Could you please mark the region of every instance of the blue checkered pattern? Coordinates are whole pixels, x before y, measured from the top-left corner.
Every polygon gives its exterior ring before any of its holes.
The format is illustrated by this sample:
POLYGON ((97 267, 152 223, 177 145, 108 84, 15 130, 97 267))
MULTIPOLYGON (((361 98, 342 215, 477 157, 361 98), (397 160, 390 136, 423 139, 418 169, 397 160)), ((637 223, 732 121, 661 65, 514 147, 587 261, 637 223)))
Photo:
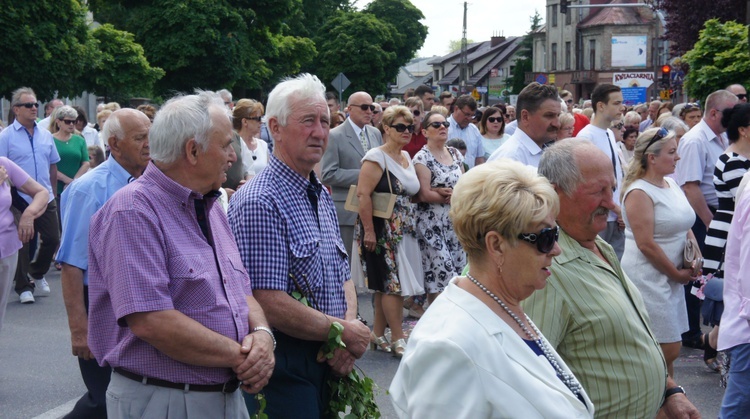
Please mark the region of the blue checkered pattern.
POLYGON ((318 201, 319 224, 316 217, 306 191, 310 182, 272 155, 268 167, 235 193, 230 201, 228 213, 229 222, 236 239, 242 260, 250 276, 253 289, 281 290, 290 293, 297 289, 291 275, 295 278, 313 306, 324 313, 343 319, 347 309, 343 286, 344 282, 350 280, 350 270, 344 246, 340 236, 334 204, 328 192, 323 188, 318 201))

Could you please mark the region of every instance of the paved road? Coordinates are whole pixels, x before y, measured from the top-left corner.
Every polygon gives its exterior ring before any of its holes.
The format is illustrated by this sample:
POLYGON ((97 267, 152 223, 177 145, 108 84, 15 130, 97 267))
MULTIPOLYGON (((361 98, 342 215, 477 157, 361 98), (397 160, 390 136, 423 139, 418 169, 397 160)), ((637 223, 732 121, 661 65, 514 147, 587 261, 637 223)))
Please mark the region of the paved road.
MULTIPOLYGON (((59 418, 69 411, 76 400, 85 390, 80 377, 76 360, 70 353, 68 326, 61 294, 59 273, 53 269, 47 277, 52 289, 52 296, 40 298, 33 305, 21 305, 16 298, 11 297, 3 329, 0 333, 0 418, 22 419, 27 418, 59 418)), ((718 375, 708 372, 703 365, 701 351, 683 349, 683 354, 675 366, 676 377, 706 419, 717 417, 723 391, 718 385, 718 375)), ((386 391, 398 366, 398 360, 385 353, 369 351, 357 365, 376 381, 381 390, 376 399, 385 418, 395 418, 394 412, 386 391)), ((369 296, 360 296, 361 313, 369 321, 372 317, 369 296)))

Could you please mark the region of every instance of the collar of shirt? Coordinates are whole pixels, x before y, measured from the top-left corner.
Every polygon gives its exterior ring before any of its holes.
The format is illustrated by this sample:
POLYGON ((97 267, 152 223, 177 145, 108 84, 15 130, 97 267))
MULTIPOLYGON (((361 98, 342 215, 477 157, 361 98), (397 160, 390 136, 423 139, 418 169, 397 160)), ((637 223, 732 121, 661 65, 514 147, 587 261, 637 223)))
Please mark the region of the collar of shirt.
MULTIPOLYGON (((579 259, 595 264, 598 262, 605 265, 593 252, 585 248, 573 238, 571 237, 560 227, 558 243, 562 249, 564 249, 562 253, 554 258, 555 262, 561 265, 574 260, 579 259)), ((597 235, 595 243, 602 255, 609 261, 617 260, 616 254, 607 247, 606 242, 597 235)))
POLYGON ((712 141, 726 148, 728 141, 725 140, 726 133, 722 133, 721 135, 717 136, 714 132, 702 118, 701 120, 693 129, 707 141, 712 141))
POLYGON ((312 183, 317 187, 322 187, 322 184, 313 173, 312 180, 303 177, 298 173, 290 168, 286 163, 280 160, 272 153, 267 170, 269 169, 274 172, 284 180, 287 186, 296 192, 297 191, 306 196, 308 185, 312 183))
POLYGON ((361 128, 356 125, 351 119, 352 118, 347 118, 347 120, 353 129, 355 134, 355 137, 359 139, 360 133, 364 128, 361 128))
POLYGON ((533 140, 519 127, 514 134, 519 142, 523 147, 527 149, 530 154, 533 155, 541 154, 543 150, 537 143, 533 140))
MULTIPOLYGON (((455 120, 451 114, 447 120, 453 128, 458 129, 463 131, 466 128, 461 128, 460 126, 455 120)), ((470 123, 469 125, 471 125, 470 123)), ((468 128, 468 125, 467 126, 468 128)))
MULTIPOLYGON (((115 177, 116 181, 122 184, 126 184, 130 182, 130 178, 133 176, 119 164, 112 154, 101 166, 102 168, 101 170, 108 170, 115 177)), ((91 171, 93 172, 97 171, 98 167, 94 169, 91 171)))
MULTIPOLYGON (((27 129, 17 120, 14 120, 12 127, 17 131, 23 130, 27 129)), ((39 126, 35 120, 34 124, 34 128, 35 130, 40 127, 39 126)))
POLYGON ((150 181, 169 195, 173 197, 176 201, 185 205, 190 204, 190 199, 201 199, 205 198, 209 201, 214 201, 221 194, 216 191, 212 191, 205 195, 193 191, 176 182, 164 174, 153 162, 149 162, 147 167, 143 174, 136 182, 141 180, 146 181, 150 181))

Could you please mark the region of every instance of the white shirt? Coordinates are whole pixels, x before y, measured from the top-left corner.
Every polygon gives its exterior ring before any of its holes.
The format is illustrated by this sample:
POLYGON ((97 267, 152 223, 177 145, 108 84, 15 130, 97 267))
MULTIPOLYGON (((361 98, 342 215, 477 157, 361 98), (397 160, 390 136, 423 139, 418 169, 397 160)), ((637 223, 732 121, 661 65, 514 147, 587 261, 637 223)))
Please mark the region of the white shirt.
POLYGON ((255 138, 256 143, 257 145, 255 150, 253 151, 249 149, 244 140, 240 140, 241 146, 241 154, 243 166, 244 166, 245 174, 256 175, 260 173, 268 164, 269 155, 267 143, 261 139, 255 138))
POLYGON ((99 133, 96 129, 86 126, 81 133, 86 141, 87 146, 99 146, 102 150, 106 152, 106 148, 105 148, 103 139, 100 137, 99 133))
MULTIPOLYGON (((589 139, 615 164, 614 173, 616 176, 616 188, 613 197, 614 202, 619 206, 621 205, 620 194, 620 189, 622 184, 624 173, 622 161, 618 152, 619 148, 615 142, 614 133, 609 129, 603 129, 596 126, 592 123, 584 127, 578 134, 576 138, 584 138, 589 139)), ((617 215, 614 211, 610 211, 607 221, 617 221, 617 215)))
POLYGON ((450 124, 448 132, 448 140, 456 138, 462 139, 466 144, 467 150, 464 161, 470 169, 476 165, 476 158, 484 158, 485 152, 482 142, 483 138, 479 130, 475 125, 470 122, 466 128, 461 128, 451 115, 447 120, 450 124))
POLYGON ((527 135, 521 128, 515 130, 512 136, 489 157, 488 162, 502 158, 508 158, 536 168, 538 168, 543 149, 527 135))
POLYGON ((724 153, 728 144, 724 134, 718 137, 703 119, 681 138, 678 147, 678 153, 681 158, 678 162, 675 173, 675 178, 681 187, 688 182, 699 181, 701 190, 708 205, 718 209, 718 199, 713 182, 715 165, 720 155, 724 153))

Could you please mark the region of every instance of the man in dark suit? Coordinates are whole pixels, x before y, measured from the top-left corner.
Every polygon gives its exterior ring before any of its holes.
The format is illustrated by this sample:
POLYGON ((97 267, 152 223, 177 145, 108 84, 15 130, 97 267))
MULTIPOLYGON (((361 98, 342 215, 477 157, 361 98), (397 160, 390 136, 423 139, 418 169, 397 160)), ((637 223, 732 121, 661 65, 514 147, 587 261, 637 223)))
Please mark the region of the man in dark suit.
POLYGON ((342 240, 350 256, 353 240, 353 230, 357 217, 356 213, 344 210, 344 206, 350 185, 357 185, 361 164, 361 160, 368 150, 382 145, 382 136, 378 129, 370 125, 373 115, 374 106, 371 96, 365 92, 356 92, 349 97, 346 110, 350 114, 345 122, 330 131, 328 146, 322 158, 322 182, 331 187, 333 199, 337 213, 342 240))

